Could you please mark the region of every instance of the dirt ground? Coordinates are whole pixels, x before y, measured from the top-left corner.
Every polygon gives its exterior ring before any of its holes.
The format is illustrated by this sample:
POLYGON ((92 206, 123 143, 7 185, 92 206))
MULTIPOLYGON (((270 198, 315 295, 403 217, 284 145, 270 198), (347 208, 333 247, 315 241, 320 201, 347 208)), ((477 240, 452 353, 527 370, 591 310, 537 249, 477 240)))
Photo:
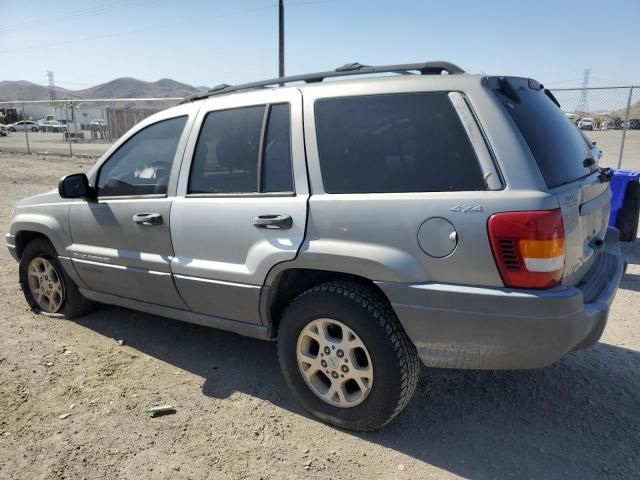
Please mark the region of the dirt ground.
MULTIPOLYGON (((356 434, 329 427, 309 417, 289 396, 278 366, 275 344, 114 307, 104 307, 74 322, 36 316, 29 311, 17 284, 17 265, 3 247, 0 252, 0 479, 224 478, 237 479, 447 478, 626 479, 640 477, 640 242, 624 247, 630 263, 601 342, 591 349, 570 354, 551 367, 532 371, 477 371, 425 370, 413 401, 397 420, 380 432, 356 434), (153 419, 144 414, 145 407, 160 404, 174 405, 177 413, 153 419)), ((12 206, 17 199, 53 188, 61 175, 89 169, 91 160, 0 153, 0 223, 6 231, 12 206)))

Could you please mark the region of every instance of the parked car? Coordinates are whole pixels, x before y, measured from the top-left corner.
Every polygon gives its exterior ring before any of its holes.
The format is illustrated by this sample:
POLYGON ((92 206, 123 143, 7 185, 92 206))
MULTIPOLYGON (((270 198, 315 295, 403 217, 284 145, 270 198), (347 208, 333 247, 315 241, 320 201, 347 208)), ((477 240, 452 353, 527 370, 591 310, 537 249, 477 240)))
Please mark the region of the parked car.
POLYGON ((571 113, 569 113, 565 112, 566 117, 573 123, 576 124, 579 122, 580 118, 578 115, 571 113))
POLYGON ((582 130, 593 130, 594 123, 593 118, 587 117, 580 119, 578 123, 578 127, 582 130))
POLYGON ((631 129, 640 129, 640 119, 636 118, 631 118, 633 119, 629 119, 628 124, 628 128, 631 129))
POLYGON ((90 127, 94 126, 95 127, 105 127, 109 124, 108 123, 106 120, 102 119, 93 119, 89 124, 90 127))
POLYGON ((50 121, 46 121, 40 124, 40 131, 45 132, 53 132, 57 133, 62 132, 67 132, 67 127, 60 122, 55 120, 50 121))
POLYGON ((8 131, 7 127, 3 124, 0 124, 0 136, 8 136, 8 131))
POLYGON ((8 125, 7 127, 10 132, 23 131, 29 131, 36 132, 40 129, 37 123, 33 121, 25 120, 26 121, 21 121, 8 125))
POLYGON ((621 118, 617 117, 613 117, 613 118, 607 120, 603 122, 603 128, 606 130, 618 130, 623 128, 623 122, 621 118))
POLYGON ((420 64, 367 67, 354 63, 331 71, 235 86, 224 85, 147 118, 122 137, 88 172, 64 176, 56 190, 20 201, 14 210, 5 243, 19 263, 19 278, 27 302, 36 312, 70 318, 89 312, 92 302, 103 302, 277 342, 280 365, 293 396, 316 417, 341 427, 366 431, 384 426, 406 406, 416 387, 421 363, 429 367, 484 369, 521 369, 547 366, 571 351, 591 346, 599 340, 625 267, 616 229, 608 229, 611 173, 598 167, 582 134, 567 120, 552 94, 530 79, 467 74, 446 61, 420 64), (358 78, 326 82, 322 79, 353 76, 358 78))

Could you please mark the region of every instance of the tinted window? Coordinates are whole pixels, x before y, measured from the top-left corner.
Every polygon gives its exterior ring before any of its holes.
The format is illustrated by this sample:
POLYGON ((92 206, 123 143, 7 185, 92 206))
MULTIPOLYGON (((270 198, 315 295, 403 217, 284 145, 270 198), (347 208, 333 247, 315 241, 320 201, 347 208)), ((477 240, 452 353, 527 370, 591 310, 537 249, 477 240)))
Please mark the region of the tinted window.
POLYGON ((290 133, 290 110, 288 104, 279 104, 271 106, 264 145, 262 172, 262 192, 289 192, 293 191, 292 169, 291 164, 290 133))
POLYGON ((107 161, 100 169, 98 181, 98 194, 104 196, 139 195, 144 194, 166 194, 171 169, 177 148, 187 117, 182 116, 153 124, 138 132, 124 143, 107 161))
POLYGON ((548 186, 552 187, 573 181, 591 173, 597 166, 585 167, 583 163, 585 159, 593 157, 579 130, 574 124, 567 120, 566 116, 558 106, 542 91, 529 88, 527 79, 508 79, 509 82, 515 90, 521 101, 517 102, 510 99, 500 90, 496 90, 496 94, 503 104, 515 122, 527 143, 533 155, 548 186))
POLYGON ((211 112, 205 118, 196 147, 191 170, 188 193, 249 193, 258 191, 257 177, 258 155, 260 136, 265 108, 263 105, 243 108, 211 112))
POLYGON ((446 93, 441 92, 349 97, 318 100, 315 108, 319 155, 325 191, 330 193, 410 192, 478 190, 487 188, 479 163, 465 130, 446 93))

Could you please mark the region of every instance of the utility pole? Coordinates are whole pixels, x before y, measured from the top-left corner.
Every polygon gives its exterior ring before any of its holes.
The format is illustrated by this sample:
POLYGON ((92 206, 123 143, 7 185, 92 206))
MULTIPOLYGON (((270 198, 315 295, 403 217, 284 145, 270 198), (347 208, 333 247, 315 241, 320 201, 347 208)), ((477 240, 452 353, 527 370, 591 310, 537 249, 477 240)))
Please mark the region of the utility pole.
POLYGON ((284 9, 283 0, 279 0, 279 68, 278 73, 279 77, 283 78, 285 74, 284 61, 284 9))

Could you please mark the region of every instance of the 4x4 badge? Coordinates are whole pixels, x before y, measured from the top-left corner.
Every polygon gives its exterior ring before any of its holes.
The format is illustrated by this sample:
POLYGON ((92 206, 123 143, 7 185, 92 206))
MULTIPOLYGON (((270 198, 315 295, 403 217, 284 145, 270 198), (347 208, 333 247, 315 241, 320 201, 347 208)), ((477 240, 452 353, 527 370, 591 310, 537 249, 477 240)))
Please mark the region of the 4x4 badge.
POLYGON ((483 212, 483 208, 481 205, 471 206, 466 206, 456 205, 450 209, 450 211, 460 213, 479 213, 483 212))

